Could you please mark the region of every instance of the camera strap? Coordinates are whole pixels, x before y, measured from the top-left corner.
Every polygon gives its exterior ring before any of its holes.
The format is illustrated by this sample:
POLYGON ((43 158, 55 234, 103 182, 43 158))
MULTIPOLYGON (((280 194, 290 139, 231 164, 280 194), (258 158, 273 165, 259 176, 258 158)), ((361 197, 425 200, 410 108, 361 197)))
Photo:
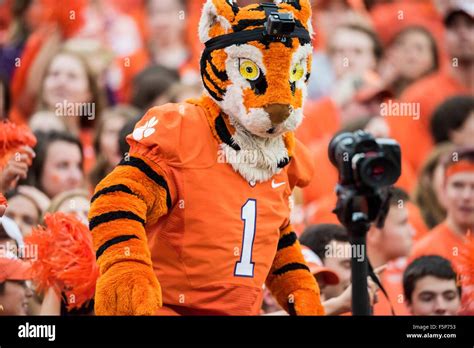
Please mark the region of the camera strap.
MULTIPOLYGON (((234 45, 238 45, 247 43, 253 41, 262 41, 269 36, 267 34, 265 28, 257 28, 259 29, 247 30, 226 34, 212 38, 205 43, 205 53, 209 52, 214 50, 221 49, 234 45)), ((305 29, 300 27, 296 27, 293 32, 289 35, 284 37, 285 39, 290 38, 297 38, 302 39, 306 41, 311 42, 311 38, 308 31, 305 29)))
MULTIPOLYGON (((300 25, 294 28, 294 30, 289 34, 280 37, 267 34, 267 26, 251 30, 247 30, 221 35, 208 40, 205 44, 204 54, 210 53, 211 51, 228 47, 232 45, 238 45, 247 43, 253 41, 263 41, 271 39, 283 42, 291 38, 297 38, 311 43, 311 37, 308 31, 300 25)), ((273 3, 261 3, 260 6, 264 8, 266 19, 267 19, 274 13, 278 13, 278 6, 273 3)))
POLYGON ((396 315, 394 309, 387 292, 377 275, 376 275, 369 259, 367 259, 368 263, 368 274, 369 276, 379 288, 380 289, 387 300, 389 304, 392 315, 394 316, 396 315))

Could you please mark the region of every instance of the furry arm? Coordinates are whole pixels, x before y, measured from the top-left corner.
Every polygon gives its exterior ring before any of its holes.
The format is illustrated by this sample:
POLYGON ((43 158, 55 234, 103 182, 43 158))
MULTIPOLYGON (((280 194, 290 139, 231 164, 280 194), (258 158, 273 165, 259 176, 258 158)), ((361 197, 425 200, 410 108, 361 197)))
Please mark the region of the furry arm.
POLYGON ((97 315, 154 315, 162 304, 161 288, 153 270, 144 224, 153 224, 162 216, 166 214, 171 204, 171 200, 168 187, 162 171, 156 164, 138 155, 132 155, 132 157, 125 159, 98 185, 92 198, 89 219, 97 261, 100 269, 100 274, 97 284, 95 299, 95 310, 97 315))
POLYGON ((280 231, 280 237, 275 258, 269 274, 266 281, 266 285, 281 306, 291 315, 324 315, 324 309, 320 300, 320 293, 319 288, 314 276, 310 272, 301 252, 301 248, 295 232, 292 230, 292 226, 289 225, 280 231))

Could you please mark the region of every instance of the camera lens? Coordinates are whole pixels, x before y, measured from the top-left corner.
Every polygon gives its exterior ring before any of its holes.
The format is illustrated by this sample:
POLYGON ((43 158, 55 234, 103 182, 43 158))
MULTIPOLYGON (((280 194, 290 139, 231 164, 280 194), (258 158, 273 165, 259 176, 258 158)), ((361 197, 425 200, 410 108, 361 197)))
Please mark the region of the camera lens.
POLYGON ((358 175, 361 182, 365 185, 376 188, 378 187, 387 186, 394 184, 398 178, 397 169, 392 161, 386 158, 381 155, 376 155, 373 157, 367 157, 363 159, 358 167, 358 175))

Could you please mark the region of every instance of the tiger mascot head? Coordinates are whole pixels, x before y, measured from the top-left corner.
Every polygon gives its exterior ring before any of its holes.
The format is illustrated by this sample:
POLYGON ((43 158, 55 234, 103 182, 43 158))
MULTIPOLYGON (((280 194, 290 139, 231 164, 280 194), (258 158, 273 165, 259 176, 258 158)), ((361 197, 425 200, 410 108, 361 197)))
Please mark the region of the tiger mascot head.
POLYGON ((265 181, 287 164, 291 157, 294 144, 293 131, 302 123, 303 113, 303 102, 307 92, 307 84, 310 74, 312 53, 311 38, 313 33, 311 23, 311 6, 309 0, 289 0, 270 3, 254 4, 240 8, 234 0, 208 0, 204 5, 199 27, 199 36, 205 48, 201 57, 201 75, 207 96, 220 109, 214 117, 223 119, 216 123, 216 128, 224 124, 230 133, 230 142, 222 145, 229 151, 235 151, 237 156, 243 154, 242 150, 253 151, 257 153, 255 161, 251 163, 232 163, 235 169, 250 181, 265 181))

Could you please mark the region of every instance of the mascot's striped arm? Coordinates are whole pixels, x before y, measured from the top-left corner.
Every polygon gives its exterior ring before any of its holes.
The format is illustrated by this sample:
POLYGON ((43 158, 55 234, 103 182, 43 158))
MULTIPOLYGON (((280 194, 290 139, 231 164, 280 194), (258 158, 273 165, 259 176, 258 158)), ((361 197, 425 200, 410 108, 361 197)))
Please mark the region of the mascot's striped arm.
POLYGON ((153 315, 162 305, 161 289, 152 267, 150 252, 147 243, 145 224, 153 224, 170 209, 171 199, 168 186, 164 178, 163 171, 154 163, 138 155, 134 155, 123 160, 97 187, 91 202, 91 207, 89 215, 90 227, 96 252, 97 262, 100 268, 100 273, 95 298, 95 310, 97 315, 153 315))
POLYGON ((268 277, 267 276, 266 285, 281 306, 291 315, 324 315, 324 309, 321 304, 319 287, 314 277, 311 273, 307 265, 301 252, 301 248, 296 234, 293 230, 291 224, 281 230, 280 237, 275 258, 268 277))

